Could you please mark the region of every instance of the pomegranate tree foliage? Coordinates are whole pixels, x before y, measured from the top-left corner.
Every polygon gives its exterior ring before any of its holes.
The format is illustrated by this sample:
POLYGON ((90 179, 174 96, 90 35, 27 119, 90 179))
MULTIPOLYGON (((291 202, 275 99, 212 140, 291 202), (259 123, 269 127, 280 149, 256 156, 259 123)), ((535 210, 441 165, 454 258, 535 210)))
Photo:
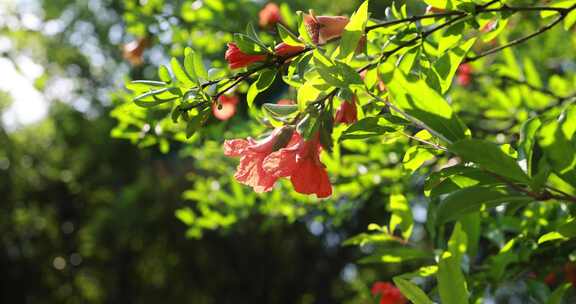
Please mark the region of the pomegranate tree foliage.
MULTIPOLYGON (((339 222, 350 220, 366 200, 377 198, 389 221, 369 225, 366 232, 343 241, 343 245, 361 246, 366 254, 358 263, 410 264, 414 271, 395 275, 394 281, 406 297, 415 303, 476 303, 510 282, 523 281, 527 298, 537 302, 560 303, 568 284, 548 288, 541 280, 554 267, 576 259, 574 210, 576 205, 576 130, 575 1, 548 1, 424 0, 393 3, 374 12, 368 0, 357 7, 340 31, 322 21, 330 12, 295 12, 282 3, 277 24, 258 24, 257 17, 241 16, 248 24, 246 30, 239 24, 235 35, 222 30, 206 31, 200 26, 190 29, 174 29, 170 64, 159 66, 157 79, 128 81, 126 86, 130 92, 118 92, 119 102, 112 115, 119 120, 113 135, 144 147, 158 145, 161 150, 178 149, 181 156, 195 159, 189 175, 192 187, 182 195, 189 205, 174 213, 188 227, 188 237, 200 238, 205 230, 233 229, 235 223, 253 212, 294 221, 312 216, 337 227, 339 222), (325 167, 332 185, 332 196, 322 199, 296 192, 288 179, 279 179, 270 192, 258 193, 234 180, 234 170, 239 161, 224 156, 223 145, 227 139, 267 136, 275 127, 297 135, 303 143, 317 142, 322 147, 320 171, 325 167), (223 95, 241 95, 236 115, 221 123, 211 116, 220 109, 223 95), (337 110, 346 103, 354 103, 356 119, 334 120, 337 110), (282 98, 295 101, 278 104, 282 98)), ((170 26, 170 16, 154 16, 156 0, 144 6, 135 6, 124 15, 131 33, 143 37, 150 28, 170 26)), ((207 2, 205 7, 183 12, 180 18, 195 20, 231 15, 242 9, 238 2, 218 2, 215 8, 207 2)), ((291 149, 287 140, 267 153, 291 149)), ((264 164, 260 174, 269 174, 264 164)), ((153 43, 165 43, 161 36, 153 43)), ((316 176, 306 177, 314 184, 316 176)))

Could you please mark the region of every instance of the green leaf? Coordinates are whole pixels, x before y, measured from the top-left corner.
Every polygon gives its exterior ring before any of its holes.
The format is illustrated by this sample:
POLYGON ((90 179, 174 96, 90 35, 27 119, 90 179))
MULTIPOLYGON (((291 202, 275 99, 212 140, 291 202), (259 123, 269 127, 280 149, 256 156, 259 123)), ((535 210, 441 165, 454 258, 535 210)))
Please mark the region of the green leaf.
POLYGON ((411 120, 415 120, 425 125, 436 136, 449 143, 462 139, 466 137, 466 128, 457 116, 453 112, 450 106, 441 95, 432 89, 422 80, 408 79, 402 71, 395 69, 393 65, 387 63, 381 65, 381 78, 386 84, 389 91, 393 99, 393 103, 411 120))
POLYGON ((407 280, 403 279, 399 277, 394 277, 393 280, 395 284, 400 290, 404 296, 415 304, 433 304, 433 303, 424 292, 418 286, 407 280))
POLYGON ((206 121, 208 119, 209 115, 211 112, 211 107, 205 107, 197 110, 199 111, 197 115, 192 117, 187 123, 186 130, 186 138, 190 138, 206 121))
POLYGON ((427 266, 423 266, 421 267, 417 270, 413 272, 404 273, 400 275, 396 276, 396 278, 399 278, 407 280, 417 277, 421 277, 423 278, 432 276, 436 274, 438 270, 438 266, 436 265, 429 265, 427 266))
POLYGON ((438 54, 443 54, 448 50, 456 45, 463 40, 462 37, 465 29, 465 25, 462 21, 449 26, 446 30, 442 32, 440 37, 438 37, 438 45, 437 50, 438 54))
POLYGON ((394 242, 399 242, 400 239, 386 233, 380 233, 372 234, 366 233, 362 233, 346 240, 341 244, 344 246, 348 246, 352 245, 357 246, 363 246, 367 244, 378 244, 394 242))
POLYGON ((172 82, 172 78, 167 67, 164 65, 160 65, 158 71, 158 75, 161 81, 168 83, 172 82))
POLYGON ((489 208, 495 207, 503 203, 517 202, 522 203, 528 203, 534 199, 522 193, 513 193, 508 191, 506 187, 498 186, 471 186, 473 187, 464 188, 453 192, 440 200, 440 203, 436 211, 436 219, 438 224, 457 219, 464 215, 472 212, 479 211, 484 204, 489 208))
POLYGON ((307 28, 304 21, 304 14, 301 10, 297 12, 298 18, 298 32, 300 37, 308 44, 313 44, 312 38, 311 38, 309 32, 308 34, 307 28))
POLYGON ((495 144, 488 141, 477 139, 465 139, 459 141, 448 147, 450 151, 460 156, 465 160, 474 162, 484 169, 514 181, 525 183, 529 183, 530 179, 517 163, 516 160, 505 153, 495 144))
POLYGON ((175 216, 181 221, 185 224, 189 226, 192 225, 195 220, 195 215, 192 209, 188 207, 184 208, 178 209, 175 212, 175 216))
POLYGON ((564 283, 555 289, 546 303, 547 304, 561 304, 564 297, 565 292, 572 287, 572 283, 564 283))
POLYGON ((163 88, 161 89, 149 91, 140 95, 136 96, 133 100, 135 104, 142 107, 149 108, 157 106, 164 103, 174 101, 180 97, 172 95, 169 91, 172 88, 163 88))
POLYGON ((171 60, 171 67, 175 77, 179 83, 183 84, 186 87, 190 88, 195 86, 195 82, 191 78, 185 71, 182 67, 178 59, 173 57, 171 60))
POLYGON ((125 85, 126 88, 136 93, 144 92, 152 90, 157 90, 157 89, 166 87, 167 84, 164 82, 153 81, 143 80, 134 80, 136 81, 127 82, 125 85))
POLYGON ((466 234, 462 228, 461 222, 457 222, 453 229, 451 236, 448 242, 448 250, 459 262, 467 251, 468 245, 468 238, 466 234))
POLYGON ((263 109, 264 109, 269 113, 274 116, 278 118, 289 116, 293 114, 298 113, 298 106, 296 105, 281 105, 269 103, 265 103, 264 105, 263 103, 263 109))
POLYGON ((287 44, 287 45, 296 46, 300 46, 304 45, 296 35, 295 35, 289 30, 280 23, 277 24, 278 32, 283 42, 287 44))
POLYGON ((391 234, 393 234, 397 227, 402 231, 401 235, 405 240, 409 239, 412 233, 413 229, 413 218, 411 209, 409 204, 406 198, 401 194, 392 194, 390 197, 389 209, 392 214, 390 219, 389 228, 391 234))
POLYGON ((438 264, 437 281, 438 279, 438 288, 442 304, 459 304, 468 303, 468 292, 465 278, 460 268, 460 261, 455 258, 451 253, 445 252, 442 256, 438 264))
POLYGON ((443 94, 448 91, 453 81, 452 81, 461 62, 468 52, 470 48, 475 44, 476 38, 472 38, 465 42, 461 45, 450 50, 444 53, 434 64, 434 70, 439 77, 441 92, 443 94))
POLYGON ((239 49, 246 54, 254 55, 258 54, 262 54, 266 51, 266 47, 262 46, 260 42, 256 41, 251 37, 247 35, 239 33, 234 33, 234 41, 239 49))
POLYGON ((479 212, 472 212, 474 213, 469 213, 462 216, 459 222, 462 226, 462 229, 465 233, 467 237, 468 241, 467 248, 467 252, 472 259, 475 257, 478 251, 479 243, 481 232, 481 218, 479 212))
POLYGON ((564 28, 567 32, 568 31, 576 24, 576 10, 572 10, 566 17, 564 20, 564 28))
POLYGON ((358 263, 392 263, 392 264, 415 260, 427 259, 431 259, 433 257, 431 253, 414 248, 406 247, 385 247, 387 248, 380 249, 370 256, 360 259, 358 263))
POLYGON ((565 223, 558 227, 558 232, 562 234, 564 236, 568 238, 572 238, 576 237, 576 219, 572 218, 565 223))
POLYGON ((438 265, 439 266, 437 274, 438 286, 439 293, 443 304, 457 304, 468 303, 468 297, 469 297, 466 280, 461 270, 461 260, 463 255, 466 251, 467 245, 467 235, 462 231, 461 224, 457 223, 454 227, 452 234, 448 243, 448 251, 445 251, 441 256, 438 265))
POLYGON ((525 122, 522 127, 520 133, 520 137, 518 145, 519 160, 520 164, 524 164, 526 170, 530 176, 533 176, 535 173, 533 169, 533 157, 534 153, 533 149, 535 142, 536 138, 535 137, 541 125, 541 121, 537 116, 525 122))
POLYGON ((538 141, 543 151, 546 158, 554 171, 560 175, 566 181, 576 188, 576 105, 571 105, 560 116, 558 120, 554 120, 542 126, 538 133, 538 141))
POLYGON ((259 76, 257 80, 253 83, 250 86, 247 93, 247 102, 249 107, 252 107, 255 99, 258 94, 264 91, 270 87, 274 81, 277 73, 275 69, 267 69, 262 71, 259 76))
POLYGON ((382 118, 378 117, 368 117, 358 121, 347 128, 342 134, 339 139, 339 141, 350 139, 363 139, 384 134, 390 132, 394 132, 397 130, 390 126, 386 126, 386 120, 382 118))
POLYGON ((198 80, 198 77, 196 73, 194 65, 195 65, 194 60, 194 53, 192 49, 188 47, 186 49, 185 47, 184 67, 186 72, 190 77, 192 79, 196 81, 198 80))
POLYGON ((330 85, 326 84, 322 78, 318 77, 313 78, 309 79, 298 89, 297 96, 298 106, 301 111, 305 110, 308 104, 316 100, 329 91, 330 85))
POLYGON ((403 160, 403 166, 408 172, 413 173, 417 170, 426 162, 434 158, 434 154, 431 153, 428 149, 422 148, 418 146, 411 146, 404 155, 403 160))
POLYGON ((460 165, 444 168, 439 172, 433 173, 426 182, 425 189, 430 197, 434 199, 441 195, 456 191, 460 189, 476 185, 495 185, 504 184, 504 181, 498 179, 493 175, 478 168, 468 167, 460 165))
POLYGON ((560 233, 556 231, 552 231, 554 232, 550 232, 543 235, 538 239, 538 244, 541 244, 549 241, 560 240, 568 240, 568 238, 567 238, 560 233))
POLYGON ((451 0, 424 0, 425 3, 431 6, 436 8, 447 9, 451 9, 455 8, 451 0))
POLYGON ((204 65, 202 57, 200 53, 198 52, 193 52, 192 54, 194 61, 193 59, 194 65, 194 70, 196 75, 200 80, 204 80, 209 78, 208 72, 207 71, 204 65))
POLYGON ((314 50, 314 62, 316 65, 316 69, 324 81, 333 86, 344 89, 354 89, 350 86, 355 86, 359 88, 364 84, 360 76, 355 69, 344 63, 337 61, 332 62, 332 61, 318 50, 314 50))
POLYGON ((343 32, 340 44, 339 52, 337 58, 345 62, 350 62, 353 57, 356 50, 359 42, 364 32, 367 20, 368 20, 368 0, 363 3, 351 17, 343 32))
POLYGON ((572 218, 565 223, 559 226, 555 231, 547 233, 541 236, 538 240, 538 244, 540 244, 548 241, 557 240, 568 240, 572 238, 576 237, 576 219, 572 218))

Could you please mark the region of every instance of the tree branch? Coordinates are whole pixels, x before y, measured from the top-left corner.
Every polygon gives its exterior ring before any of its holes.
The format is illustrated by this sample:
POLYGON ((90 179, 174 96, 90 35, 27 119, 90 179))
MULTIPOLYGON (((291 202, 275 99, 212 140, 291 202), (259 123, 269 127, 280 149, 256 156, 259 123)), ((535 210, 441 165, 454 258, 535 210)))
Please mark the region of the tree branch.
MULTIPOLYGON (((518 44, 522 43, 543 33, 549 30, 562 21, 570 12, 576 8, 576 4, 571 7, 566 9, 554 10, 560 12, 560 16, 552 22, 536 31, 530 34, 512 41, 510 43, 491 49, 480 54, 476 56, 471 57, 467 57, 463 62, 465 63, 475 61, 481 58, 500 51, 518 44)), ((508 7, 509 10, 514 8, 508 7)), ((542 11, 542 8, 539 9, 542 11)))

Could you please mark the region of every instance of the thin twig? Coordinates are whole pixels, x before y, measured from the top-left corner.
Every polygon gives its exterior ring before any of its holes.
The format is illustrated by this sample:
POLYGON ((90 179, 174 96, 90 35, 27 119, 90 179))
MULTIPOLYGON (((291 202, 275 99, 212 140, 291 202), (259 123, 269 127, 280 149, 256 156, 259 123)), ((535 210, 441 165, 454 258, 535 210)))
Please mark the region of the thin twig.
POLYGON ((410 23, 425 19, 437 18, 446 17, 457 15, 463 15, 467 13, 456 11, 450 11, 452 12, 447 12, 435 14, 421 15, 417 15, 401 19, 396 20, 388 21, 370 26, 366 26, 366 32, 376 29, 395 25, 403 23, 410 23))
POLYGON ((560 106, 566 102, 576 98, 576 92, 569 95, 559 95, 555 93, 549 89, 541 87, 536 86, 524 80, 517 79, 504 75, 494 75, 483 73, 476 73, 471 75, 474 77, 482 77, 486 76, 491 77, 496 77, 501 79, 505 82, 511 82, 516 84, 525 86, 530 89, 544 94, 552 98, 556 99, 556 102, 549 105, 544 108, 537 111, 536 112, 540 114, 546 112, 551 109, 560 106))
POLYGON ((433 147, 433 148, 447 152, 449 150, 445 147, 434 143, 417 137, 409 134, 405 132, 402 132, 402 134, 412 139, 422 143, 433 147))
POLYGON ((546 186, 547 189, 558 193, 561 195, 559 196, 566 200, 570 200, 571 201, 576 202, 576 196, 571 195, 561 190, 550 186, 546 186))
POLYGON ((441 134, 432 129, 422 122, 408 114, 398 107, 386 99, 382 99, 382 98, 376 95, 371 92, 367 91, 368 94, 374 98, 384 103, 395 111, 399 113, 403 116, 408 120, 409 120, 417 126, 428 131, 431 134, 437 137, 450 144, 452 143, 452 142, 441 134))
POLYGON ((464 63, 475 61, 481 58, 500 51, 513 46, 524 42, 545 32, 549 30, 559 23, 564 19, 565 19, 569 12, 570 12, 576 8, 576 5, 574 5, 567 9, 563 9, 559 11, 561 15, 552 22, 536 31, 530 34, 512 41, 510 43, 491 49, 480 54, 476 56, 470 57, 465 58, 464 63))

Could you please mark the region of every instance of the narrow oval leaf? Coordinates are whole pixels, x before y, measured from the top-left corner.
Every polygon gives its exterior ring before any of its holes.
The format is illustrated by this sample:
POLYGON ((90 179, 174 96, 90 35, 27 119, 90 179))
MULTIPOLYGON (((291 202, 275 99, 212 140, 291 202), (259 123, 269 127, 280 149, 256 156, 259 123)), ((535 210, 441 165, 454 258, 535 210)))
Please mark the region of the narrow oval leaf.
POLYGON ((185 71, 178 60, 174 56, 171 60, 171 64, 172 70, 176 79, 182 84, 187 87, 194 87, 195 85, 194 81, 193 81, 185 71))
POLYGON ((415 304, 434 304, 423 291, 416 285, 407 280, 398 277, 394 277, 393 280, 395 284, 400 290, 404 296, 415 304))
POLYGON ((367 20, 368 20, 368 1, 365 1, 351 17, 348 23, 345 28, 341 39, 339 51, 337 58, 345 62, 349 62, 352 58, 358 46, 358 44, 364 32, 367 20))
POLYGON ((453 192, 442 199, 436 211, 437 223, 441 224, 451 220, 455 220, 466 214, 480 210, 483 204, 490 208, 495 207, 503 203, 517 202, 522 203, 527 203, 533 201, 533 198, 521 193, 512 193, 508 191, 506 187, 482 186, 473 186, 453 192))
POLYGON ((268 69, 263 71, 255 82, 251 84, 247 93, 247 102, 249 107, 251 108, 255 99, 259 93, 264 91, 272 84, 275 79, 276 75, 276 70, 272 69, 268 69))
POLYGON ((467 129, 457 116, 453 112, 450 106, 442 96, 431 88, 422 80, 408 79, 404 73, 389 63, 380 65, 381 78, 386 84, 389 91, 393 99, 393 103, 399 110, 403 111, 402 115, 407 115, 410 120, 415 120, 426 126, 429 131, 441 139, 449 143, 466 138, 467 129))
POLYGON ((491 172, 507 178, 513 181, 525 183, 529 183, 530 179, 517 163, 516 160, 505 153, 495 144, 488 141, 477 139, 464 139, 466 140, 461 140, 448 147, 450 151, 462 157, 464 160, 473 162, 477 164, 482 168, 491 172))

